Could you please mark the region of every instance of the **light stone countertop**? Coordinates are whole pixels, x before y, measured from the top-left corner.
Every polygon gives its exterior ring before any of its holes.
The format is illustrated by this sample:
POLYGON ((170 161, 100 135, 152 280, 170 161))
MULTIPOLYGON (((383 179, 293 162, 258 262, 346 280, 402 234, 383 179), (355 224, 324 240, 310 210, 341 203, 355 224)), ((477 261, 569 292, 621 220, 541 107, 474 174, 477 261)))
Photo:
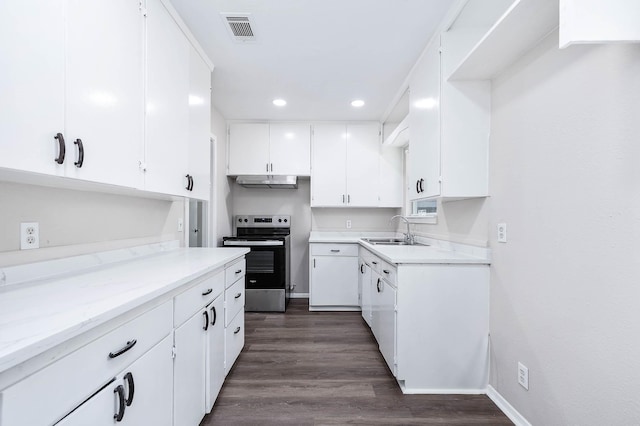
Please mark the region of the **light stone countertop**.
POLYGON ((178 248, 138 258, 131 259, 70 273, 9 286, 0 287, 0 375, 5 371, 70 339, 101 325, 129 311, 168 294, 194 279, 235 261, 250 251, 246 248, 178 248))
POLYGON ((483 247, 478 247, 422 237, 418 236, 416 239, 419 244, 409 246, 403 245, 396 246, 368 244, 361 238, 374 237, 394 238, 400 235, 392 232, 333 232, 313 231, 310 235, 309 243, 358 244, 374 253, 386 261, 395 264, 490 264, 490 249, 483 247))

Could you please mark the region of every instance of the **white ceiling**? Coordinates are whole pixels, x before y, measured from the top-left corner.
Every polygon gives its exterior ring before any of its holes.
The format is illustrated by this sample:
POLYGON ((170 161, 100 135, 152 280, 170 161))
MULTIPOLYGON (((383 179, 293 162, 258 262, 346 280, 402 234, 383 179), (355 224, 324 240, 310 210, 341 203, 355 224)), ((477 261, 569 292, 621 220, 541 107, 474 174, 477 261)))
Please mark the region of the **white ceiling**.
POLYGON ((403 82, 441 20, 455 0, 170 0, 215 65, 212 82, 214 105, 226 119, 295 120, 380 120, 402 89, 403 82), (251 44, 233 41, 220 13, 249 13, 257 40, 251 44), (349 106, 353 99, 362 99, 367 103, 360 110, 349 106), (288 104, 278 109, 271 103, 274 98, 285 98, 288 104))

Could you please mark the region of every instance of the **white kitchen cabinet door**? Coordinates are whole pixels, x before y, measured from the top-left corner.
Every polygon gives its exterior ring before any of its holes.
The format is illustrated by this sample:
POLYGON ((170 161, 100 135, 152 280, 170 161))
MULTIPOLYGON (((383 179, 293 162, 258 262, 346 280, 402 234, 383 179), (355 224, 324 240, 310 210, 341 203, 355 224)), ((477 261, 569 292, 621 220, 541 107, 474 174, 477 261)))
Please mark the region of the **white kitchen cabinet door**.
POLYGON ((186 189, 188 182, 186 177, 188 173, 189 97, 189 68, 190 46, 186 38, 160 0, 147 0, 147 68, 146 72, 147 92, 146 104, 145 177, 145 190, 183 196, 190 195, 186 189))
POLYGON ((121 413, 121 420, 117 423, 124 426, 150 425, 167 426, 172 425, 172 336, 168 336, 157 345, 118 375, 115 380, 83 404, 57 424, 61 426, 93 426, 112 425, 116 423, 115 416, 121 413), (126 401, 124 407, 120 398, 120 392, 126 401))
MULTIPOLYGON (((65 60, 64 56, 65 34, 64 0, 39 0, 35 1, 0 1, 0 67, 2 74, 0 81, 0 113, 2 117, 0 145, 0 167, 57 175, 64 175, 64 166, 53 161, 58 157, 58 143, 54 138, 58 132, 66 136, 64 126, 64 104, 65 60)), ((71 154, 72 141, 66 143, 71 154)))
MULTIPOLYGON (((142 188, 143 176, 138 163, 143 158, 144 116, 144 79, 143 68, 144 18, 137 2, 132 0, 101 0, 97 1, 67 0, 66 104, 67 170, 67 176, 93 181, 131 187, 142 188), (84 157, 82 167, 77 167, 80 155, 79 142, 83 146, 84 157)), ((47 27, 56 27, 53 22, 47 27)))
POLYGON ((189 96, 188 100, 189 106, 189 157, 188 172, 193 178, 192 189, 189 193, 189 197, 205 200, 210 199, 210 186, 211 182, 210 169, 210 146, 211 86, 211 71, 194 47, 190 46, 189 79, 189 96))
POLYGON ((269 153, 269 123, 234 123, 229 125, 228 133, 229 141, 229 148, 228 175, 266 175, 270 174, 269 153))
POLYGON ((209 329, 207 330, 206 353, 206 386, 205 390, 206 404, 206 413, 210 412, 222 387, 225 376, 225 338, 224 315, 224 298, 221 294, 207 307, 209 314, 209 329))
POLYGON ((174 425, 197 425, 205 415, 205 385, 206 381, 205 368, 206 333, 209 320, 208 312, 202 309, 176 330, 174 334, 176 353, 173 372, 174 376, 174 425))
POLYGON ((440 195, 440 60, 439 43, 434 43, 429 46, 415 70, 410 82, 410 139, 409 172, 410 178, 408 183, 410 192, 410 199, 413 200, 440 195))
POLYGON ((347 127, 347 158, 346 171, 347 193, 347 205, 351 207, 376 207, 378 203, 379 184, 378 180, 379 172, 380 142, 380 127, 378 123, 361 123, 355 124, 349 123, 347 127))
POLYGON ((395 147, 382 146, 380 153, 380 169, 378 185, 379 191, 379 207, 395 207, 399 208, 403 206, 404 198, 404 186, 403 165, 404 149, 395 147))
POLYGON ((371 327, 372 303, 372 272, 371 267, 360 258, 360 276, 359 274, 361 295, 360 299, 362 316, 366 323, 371 327))
POLYGON ((228 327, 225 328, 225 376, 228 374, 243 349, 245 340, 244 319, 244 312, 239 312, 231 322, 228 327))
POLYGON ((358 257, 336 256, 312 256, 311 264, 310 306, 327 307, 342 307, 359 306, 358 295, 358 257))
POLYGON ((375 296, 377 300, 377 314, 374 326, 377 331, 376 337, 378 341, 380 351, 393 375, 396 376, 396 314, 395 310, 396 302, 396 289, 384 280, 376 281, 375 296))
POLYGON ((346 150, 347 130, 345 124, 315 124, 313 131, 312 153, 311 206, 345 206, 347 192, 346 187, 346 175, 347 159, 346 150))
POLYGON ((306 176, 310 176, 310 138, 311 132, 309 124, 282 123, 271 123, 269 127, 270 174, 277 175, 285 175, 306 176))

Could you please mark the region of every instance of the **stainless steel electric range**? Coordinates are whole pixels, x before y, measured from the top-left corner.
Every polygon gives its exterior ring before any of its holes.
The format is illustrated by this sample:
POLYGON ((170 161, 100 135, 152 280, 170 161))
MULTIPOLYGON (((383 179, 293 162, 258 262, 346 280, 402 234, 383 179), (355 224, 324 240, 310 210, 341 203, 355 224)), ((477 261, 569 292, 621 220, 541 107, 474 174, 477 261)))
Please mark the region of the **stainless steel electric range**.
POLYGON ((290 237, 291 217, 287 215, 235 215, 234 220, 234 237, 223 237, 223 247, 247 247, 251 250, 246 256, 246 267, 245 286, 246 292, 245 311, 262 312, 285 312, 289 300, 290 290, 290 237))

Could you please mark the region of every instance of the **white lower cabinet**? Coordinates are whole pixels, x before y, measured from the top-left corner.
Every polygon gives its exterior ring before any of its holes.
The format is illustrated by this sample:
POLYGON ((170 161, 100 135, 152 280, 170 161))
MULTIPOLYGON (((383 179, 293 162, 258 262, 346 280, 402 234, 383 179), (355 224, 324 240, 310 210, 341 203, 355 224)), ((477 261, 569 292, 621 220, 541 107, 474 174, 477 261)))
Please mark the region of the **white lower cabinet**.
POLYGON ((239 312, 225 329, 225 375, 228 374, 238 357, 244 346, 244 312, 239 312))
POLYGON ((362 316, 366 323, 371 327, 372 313, 372 273, 370 264, 365 259, 361 258, 360 263, 359 288, 360 288, 360 303, 362 316))
POLYGON ((337 244, 311 243, 310 248, 310 298, 309 305, 311 310, 317 309, 322 310, 356 310, 360 308, 358 285, 358 244, 337 244))
POLYGON ((363 317, 367 320, 370 311, 369 324, 378 343, 380 352, 405 393, 458 393, 481 392, 486 388, 488 377, 489 288, 489 269, 488 265, 458 264, 389 264, 366 249, 360 249, 363 317), (365 269, 369 264, 370 272, 365 269))
POLYGON ((168 426, 172 425, 172 351, 172 341, 171 336, 167 336, 152 349, 118 375, 113 381, 57 424, 61 426, 112 425, 116 423, 133 426, 145 424, 163 426, 168 426))
POLYGON ((225 358, 225 330, 223 318, 224 318, 224 300, 222 296, 218 296, 207 308, 209 313, 209 325, 208 336, 206 340, 206 354, 205 375, 206 379, 205 386, 205 406, 207 414, 211 411, 224 382, 225 374, 224 362, 225 358))
POLYGON ((224 369, 225 375, 229 373, 244 346, 244 314, 245 292, 245 281, 246 261, 242 260, 228 267, 226 273, 226 288, 224 294, 224 302, 225 308, 224 321, 225 329, 224 333, 225 345, 224 369))

